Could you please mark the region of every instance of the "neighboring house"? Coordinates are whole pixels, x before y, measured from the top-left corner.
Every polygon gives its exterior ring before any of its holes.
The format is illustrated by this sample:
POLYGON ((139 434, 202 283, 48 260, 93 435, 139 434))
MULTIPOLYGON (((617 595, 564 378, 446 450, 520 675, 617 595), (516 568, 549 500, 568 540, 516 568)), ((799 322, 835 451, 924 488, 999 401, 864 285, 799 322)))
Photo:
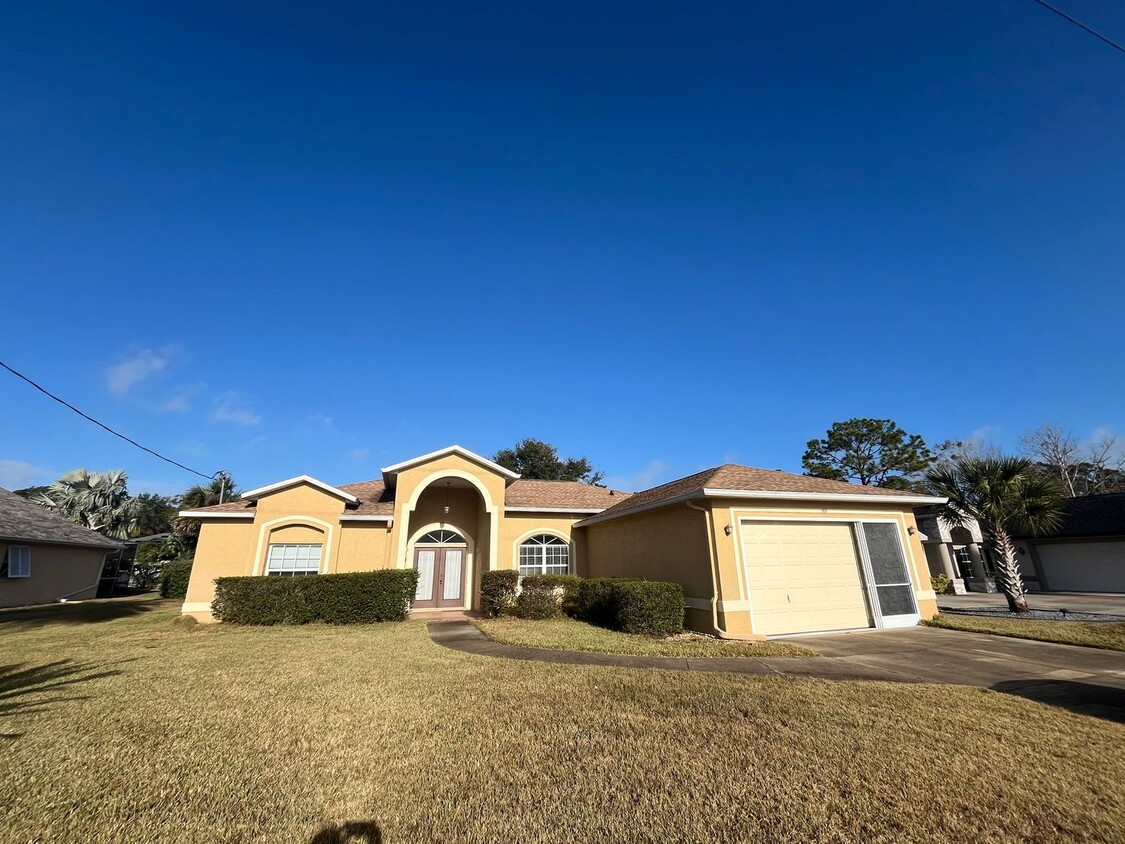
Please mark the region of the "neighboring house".
POLYGON ((107 555, 117 555, 119 543, 57 515, 46 508, 0 488, 0 607, 7 607, 95 597, 107 555))
POLYGON ((910 625, 937 612, 912 506, 940 502, 939 498, 728 464, 633 495, 585 484, 520 479, 515 473, 456 445, 382 469, 382 479, 335 487, 305 475, 246 492, 240 501, 180 513, 201 522, 199 542, 183 612, 209 621, 215 577, 234 575, 297 575, 412 567, 421 572, 413 609, 462 611, 478 608, 481 572, 517 568, 523 575, 568 572, 584 576, 623 576, 675 581, 685 588, 689 627, 744 638, 831 630, 910 625))
MULTIPOLYGON (((976 520, 968 520, 964 526, 954 526, 938 515, 938 508, 934 505, 914 507, 918 528, 923 535, 923 545, 931 576, 944 575, 952 581, 954 594, 964 594, 968 591, 991 592, 998 591, 994 579, 995 573, 987 552, 979 524, 976 520)), ((1028 588, 1037 588, 1033 577, 1028 579, 1028 588)))
POLYGON ((1063 521, 1057 531, 1037 538, 1025 535, 1015 537, 1022 570, 1037 579, 1039 588, 1044 590, 1125 593, 1125 492, 1068 498, 1063 502, 1063 521))

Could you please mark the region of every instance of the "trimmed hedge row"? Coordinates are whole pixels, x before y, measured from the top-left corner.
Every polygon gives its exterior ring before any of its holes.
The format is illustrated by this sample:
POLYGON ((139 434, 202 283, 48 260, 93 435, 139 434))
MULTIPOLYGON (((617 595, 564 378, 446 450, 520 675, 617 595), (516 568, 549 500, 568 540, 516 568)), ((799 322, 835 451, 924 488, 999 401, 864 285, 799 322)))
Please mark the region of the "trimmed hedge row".
POLYGON ((161 571, 160 594, 162 598, 175 598, 182 599, 186 597, 192 569, 193 558, 180 558, 163 564, 161 571))
POLYGON ((418 574, 414 569, 392 569, 366 572, 290 577, 264 577, 258 576, 224 577, 216 579, 216 594, 211 606, 215 617, 226 623, 250 625, 303 624, 319 621, 334 624, 347 624, 405 620, 416 589, 418 574))
POLYGON ((487 617, 513 615, 527 619, 544 619, 556 617, 562 613, 601 626, 630 633, 663 636, 682 632, 685 612, 684 594, 680 584, 620 578, 603 578, 585 579, 572 575, 540 575, 523 577, 521 584, 516 570, 488 571, 482 575, 481 596, 482 613, 487 617))
POLYGON ((666 636, 682 632, 685 613, 684 591, 679 584, 620 578, 596 578, 580 581, 576 599, 578 617, 591 623, 628 633, 658 636, 666 636))

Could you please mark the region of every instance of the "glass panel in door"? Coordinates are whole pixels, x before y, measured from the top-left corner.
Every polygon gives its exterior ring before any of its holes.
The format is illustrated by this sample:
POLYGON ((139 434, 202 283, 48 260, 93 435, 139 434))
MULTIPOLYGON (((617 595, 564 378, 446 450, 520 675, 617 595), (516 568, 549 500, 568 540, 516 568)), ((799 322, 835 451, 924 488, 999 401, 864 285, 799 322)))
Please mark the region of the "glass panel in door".
POLYGON ((917 613, 913 588, 907 569, 898 527, 892 523, 862 523, 862 527, 880 613, 883 617, 909 615, 917 613))
POLYGON ((428 601, 433 599, 433 590, 434 572, 437 553, 437 549, 418 549, 416 553, 416 564, 419 574, 415 597, 415 601, 428 601))
POLYGON ((459 602, 461 598, 463 564, 464 554, 463 549, 447 548, 444 552, 444 579, 442 597, 444 601, 453 602, 459 602))

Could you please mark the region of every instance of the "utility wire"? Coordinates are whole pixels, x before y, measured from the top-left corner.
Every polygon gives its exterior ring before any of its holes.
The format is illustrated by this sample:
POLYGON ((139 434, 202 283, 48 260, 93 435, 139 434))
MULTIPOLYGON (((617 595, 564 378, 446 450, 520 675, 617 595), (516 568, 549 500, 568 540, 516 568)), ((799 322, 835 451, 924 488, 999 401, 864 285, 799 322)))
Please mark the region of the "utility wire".
POLYGON ((1090 34, 1122 53, 1125 54, 1125 48, 1121 45, 1082 22, 1054 6, 1044 0, 1035 0, 1035 2, 1090 34))
POLYGON ((106 431, 157 458, 204 479, 210 480, 223 473, 219 472, 212 475, 208 475, 187 466, 144 446, 127 436, 117 431, 85 413, 48 390, 30 378, 0 360, 0 366, 57 402, 63 405, 80 416, 100 427, 106 431))

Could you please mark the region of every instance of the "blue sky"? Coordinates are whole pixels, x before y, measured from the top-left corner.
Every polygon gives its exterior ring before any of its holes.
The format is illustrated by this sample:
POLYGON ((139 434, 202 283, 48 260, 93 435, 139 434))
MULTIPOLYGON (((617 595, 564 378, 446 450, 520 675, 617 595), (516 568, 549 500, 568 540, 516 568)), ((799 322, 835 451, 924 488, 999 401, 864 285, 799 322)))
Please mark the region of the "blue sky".
MULTIPOLYGON (((207 474, 225 467, 246 487, 305 472, 339 484, 378 476, 378 467, 455 442, 486 454, 530 435, 591 458, 617 486, 638 488, 726 461, 798 471, 805 441, 849 416, 890 417, 930 441, 981 434, 1010 450, 1021 432, 1053 419, 1085 439, 1097 430, 1124 431, 1125 57, 1027 0, 979 4, 795 3, 769 8, 747 4, 503 4, 8 4, 0 13, 0 293, 6 316, 0 356, 95 416, 207 474)), ((0 372, 0 486, 44 482, 74 466, 127 469, 134 489, 176 492, 194 479, 119 442, 0 372)), ((1111 0, 1065 0, 1068 12, 1125 40, 1125 6, 1111 0)))

